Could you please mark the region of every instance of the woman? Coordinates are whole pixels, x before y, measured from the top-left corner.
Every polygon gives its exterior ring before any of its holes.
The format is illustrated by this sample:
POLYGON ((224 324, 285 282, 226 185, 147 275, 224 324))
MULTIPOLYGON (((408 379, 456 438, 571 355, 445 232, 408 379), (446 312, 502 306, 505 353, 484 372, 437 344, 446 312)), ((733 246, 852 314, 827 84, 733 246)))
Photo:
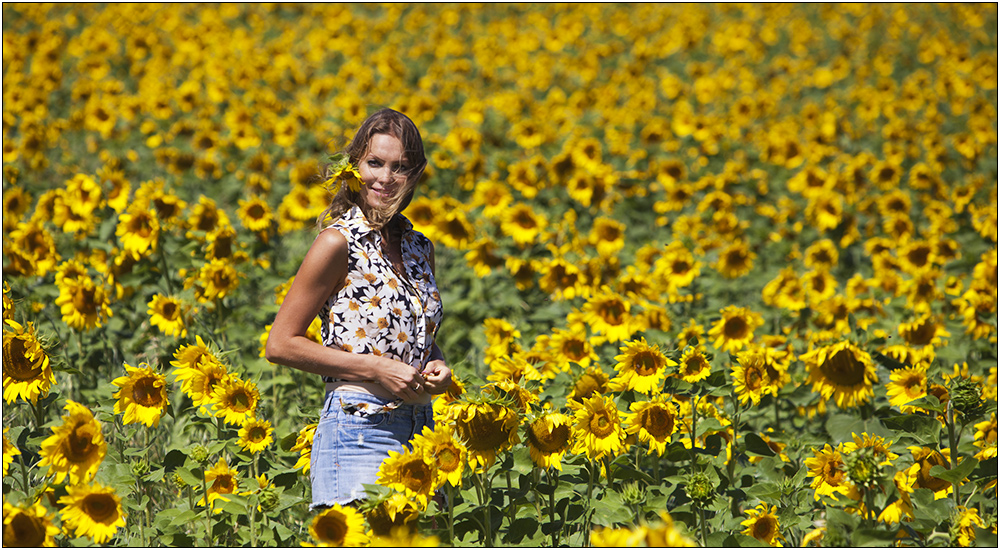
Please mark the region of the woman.
POLYGON ((391 450, 399 452, 425 425, 433 426, 431 396, 445 392, 452 376, 434 339, 443 312, 435 281, 433 245, 402 215, 427 164, 421 138, 412 120, 397 111, 382 109, 364 121, 345 152, 361 178, 360 192, 342 184, 320 221, 335 220, 320 232, 304 259, 274 321, 265 350, 267 360, 323 376, 327 391, 313 442, 311 472, 314 508, 351 503, 365 497, 364 484, 374 484, 381 464, 391 450), (306 332, 315 316, 320 315, 323 345, 306 337, 306 332))

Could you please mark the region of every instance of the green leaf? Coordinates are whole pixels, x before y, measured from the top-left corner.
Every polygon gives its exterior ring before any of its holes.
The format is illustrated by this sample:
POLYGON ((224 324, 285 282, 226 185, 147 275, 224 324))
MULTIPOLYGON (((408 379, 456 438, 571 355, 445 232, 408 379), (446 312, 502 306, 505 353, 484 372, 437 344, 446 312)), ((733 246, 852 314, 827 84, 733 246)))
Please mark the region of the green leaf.
POLYGON ((933 411, 944 414, 945 412, 945 406, 940 402, 936 396, 930 394, 924 397, 916 399, 907 403, 907 405, 933 411))
POLYGON ((748 536, 741 533, 736 533, 727 537, 724 542, 723 546, 731 548, 736 547, 771 547, 767 543, 760 541, 753 537, 748 536))
POLYGON ((931 476, 951 483, 957 485, 967 478, 975 469, 979 462, 977 459, 969 457, 964 460, 954 469, 950 470, 940 465, 935 465, 931 467, 930 472, 931 476))
POLYGON ((781 491, 778 484, 771 482, 756 482, 755 484, 745 490, 747 497, 753 498, 757 498, 764 501, 772 502, 780 499, 781 491))
POLYGON ((858 529, 851 534, 851 541, 853 545, 861 547, 886 547, 891 546, 896 537, 898 529, 877 529, 858 529))
POLYGON ((775 452, 771 448, 758 434, 750 432, 744 438, 746 445, 746 452, 751 455, 768 457, 775 456, 775 452))
POLYGON ((927 445, 936 444, 940 439, 941 423, 935 418, 929 416, 914 414, 907 414, 884 418, 882 422, 888 428, 899 432, 897 437, 905 437, 910 438, 923 445, 927 445))
POLYGON ((202 483, 204 478, 204 471, 199 468, 195 468, 181 467, 182 468, 177 468, 176 473, 186 484, 195 488, 200 489, 202 483))

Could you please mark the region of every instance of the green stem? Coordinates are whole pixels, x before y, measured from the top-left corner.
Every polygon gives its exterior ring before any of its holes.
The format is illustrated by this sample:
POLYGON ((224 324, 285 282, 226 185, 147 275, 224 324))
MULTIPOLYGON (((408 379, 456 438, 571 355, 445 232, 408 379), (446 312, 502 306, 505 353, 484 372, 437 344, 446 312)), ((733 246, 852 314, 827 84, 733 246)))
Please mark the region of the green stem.
POLYGON ((210 547, 214 546, 212 538, 211 519, 211 515, 213 506, 207 490, 207 483, 204 477, 204 472, 201 479, 203 494, 205 501, 205 514, 206 536, 206 546, 210 547))
MULTIPOLYGON (((173 296, 173 289, 165 252, 161 242, 158 241, 157 246, 161 262, 164 277, 167 289, 169 295, 173 296)), ((162 232, 159 237, 162 239, 162 232)))
POLYGON ((512 528, 515 520, 515 502, 512 493, 513 493, 511 476, 511 472, 508 468, 505 473, 507 487, 508 509, 509 524, 512 528))
POLYGON ((22 475, 23 493, 24 491, 25 495, 30 495, 29 486, 29 477, 26 463, 25 462, 25 457, 22 453, 19 462, 22 475))
POLYGON ((700 530, 702 547, 708 547, 707 540, 707 522, 704 508, 699 504, 697 508, 700 520, 700 530))
POLYGON ((448 517, 447 524, 448 522, 449 544, 454 545, 454 492, 454 488, 449 481, 446 485, 447 498, 448 500, 446 504, 447 508, 448 517))
POLYGON ((472 476, 474 481, 477 485, 481 506, 483 506, 485 523, 484 528, 484 542, 486 546, 494 547, 493 538, 492 526, 490 506, 491 508, 491 483, 487 483, 486 479, 486 471, 472 476))
MULTIPOLYGON (((952 403, 949 399, 947 406, 946 413, 946 422, 948 430, 951 468, 953 470, 958 467, 958 453, 957 444, 958 442, 955 431, 955 417, 952 403)), ((953 496, 956 506, 961 505, 961 500, 959 486, 958 482, 953 485, 953 496)))
POLYGON ((555 489, 555 485, 553 481, 550 468, 546 468, 545 471, 550 488, 548 496, 549 502, 549 519, 552 526, 552 531, 553 547, 558 547, 561 537, 561 533, 564 526, 560 525, 558 529, 556 528, 555 509, 555 501, 554 497, 555 489))

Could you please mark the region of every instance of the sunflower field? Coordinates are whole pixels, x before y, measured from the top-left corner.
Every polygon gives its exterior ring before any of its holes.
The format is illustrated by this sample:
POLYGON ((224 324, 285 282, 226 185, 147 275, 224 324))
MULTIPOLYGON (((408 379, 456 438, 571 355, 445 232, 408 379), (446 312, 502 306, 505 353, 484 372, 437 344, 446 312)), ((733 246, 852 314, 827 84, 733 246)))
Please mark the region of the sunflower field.
POLYGON ((997 4, 557 5, 3 4, 3 542, 5 546, 300 546, 997 546, 997 4), (271 324, 331 196, 319 173, 364 118, 382 106, 406 112, 422 131, 430 165, 406 214, 436 245, 437 278, 446 312, 437 340, 455 374, 451 389, 435 400, 436 426, 385 462, 365 504, 310 512, 310 447, 324 393, 319 377, 268 363, 262 354, 271 324))

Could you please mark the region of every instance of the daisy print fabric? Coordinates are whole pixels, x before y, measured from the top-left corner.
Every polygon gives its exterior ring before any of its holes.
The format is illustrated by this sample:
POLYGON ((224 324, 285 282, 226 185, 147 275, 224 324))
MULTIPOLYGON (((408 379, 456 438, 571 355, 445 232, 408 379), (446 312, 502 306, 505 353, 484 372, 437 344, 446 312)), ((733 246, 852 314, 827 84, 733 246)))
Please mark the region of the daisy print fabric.
MULTIPOLYGON (((382 251, 382 235, 369 226, 359 207, 355 206, 330 226, 340 231, 349 243, 349 266, 344 288, 328 299, 319 313, 322 322, 321 334, 324 345, 338 348, 348 352, 384 355, 422 370, 430 355, 442 314, 441 300, 431 269, 432 244, 424 235, 412 229, 412 224, 403 216, 401 247, 405 277, 397 272, 382 251)), ((326 382, 335 380, 324 376, 326 382)))

